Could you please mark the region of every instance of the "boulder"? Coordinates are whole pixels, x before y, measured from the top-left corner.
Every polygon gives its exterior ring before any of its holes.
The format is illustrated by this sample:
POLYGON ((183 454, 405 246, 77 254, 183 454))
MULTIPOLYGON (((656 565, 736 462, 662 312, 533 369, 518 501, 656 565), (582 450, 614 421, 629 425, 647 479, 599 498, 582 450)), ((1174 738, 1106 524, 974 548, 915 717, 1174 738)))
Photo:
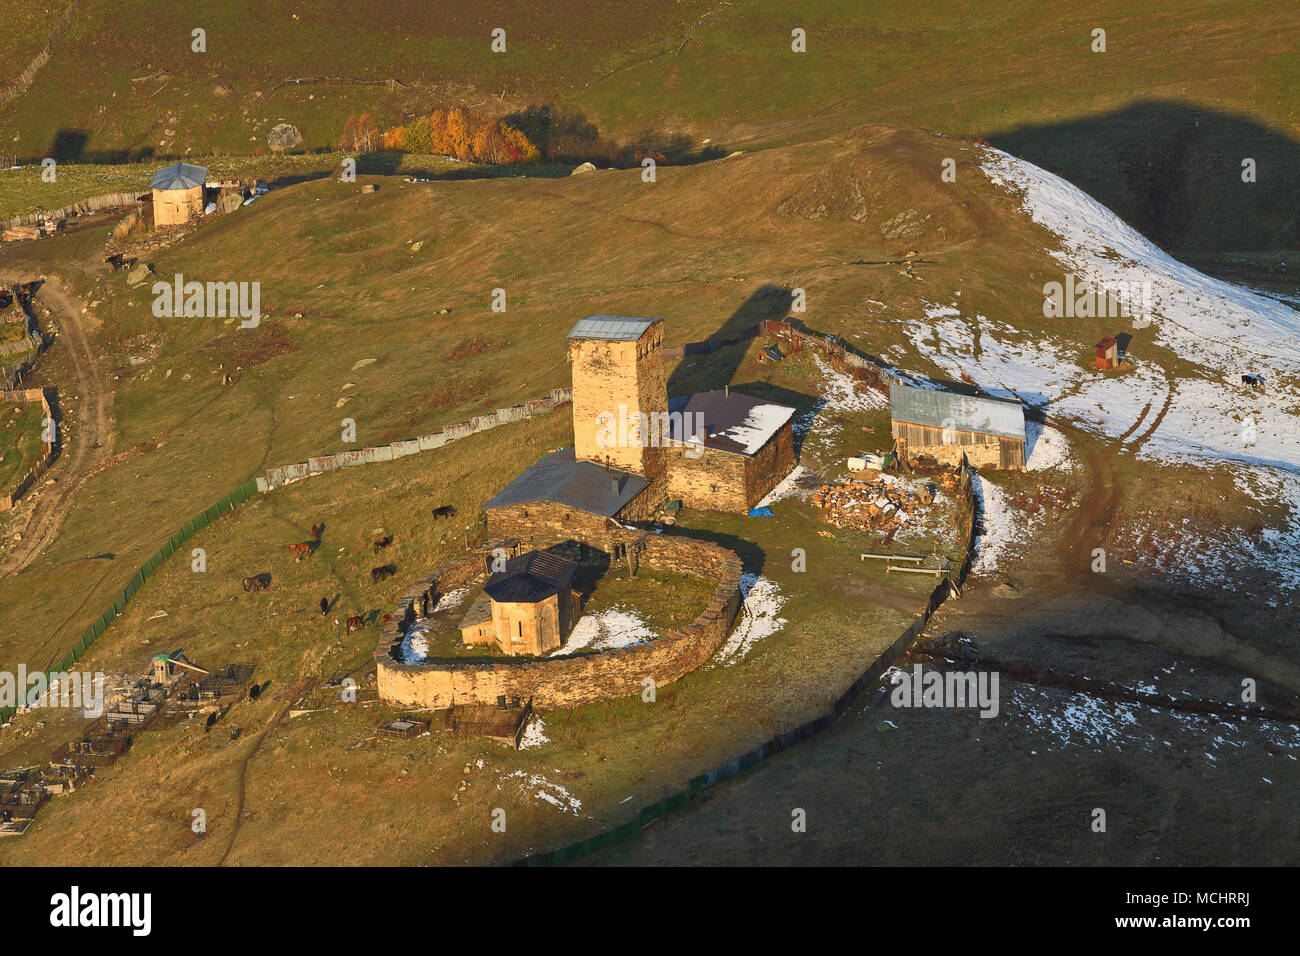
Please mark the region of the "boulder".
POLYGON ((219 205, 222 213, 230 213, 241 207, 244 201, 242 196, 236 192, 229 192, 221 197, 219 205))
POLYGON ((596 172, 596 167, 590 162, 584 162, 573 170, 570 175, 576 175, 596 172))
POLYGON ((148 264, 141 262, 137 262, 129 271, 127 277, 127 285, 133 287, 139 285, 148 280, 154 271, 152 264, 148 264))
POLYGON ((301 146, 304 141, 300 131, 293 125, 286 123, 281 123, 272 128, 267 135, 268 146, 275 152, 284 152, 301 146))

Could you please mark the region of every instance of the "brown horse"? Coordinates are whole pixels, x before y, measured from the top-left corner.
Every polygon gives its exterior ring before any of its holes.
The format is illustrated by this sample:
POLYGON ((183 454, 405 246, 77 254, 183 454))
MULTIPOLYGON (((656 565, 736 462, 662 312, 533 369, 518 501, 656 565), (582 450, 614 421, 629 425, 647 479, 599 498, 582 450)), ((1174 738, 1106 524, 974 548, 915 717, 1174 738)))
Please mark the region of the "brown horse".
POLYGON ((356 630, 360 630, 364 628, 364 623, 361 615, 352 615, 347 618, 346 625, 346 629, 349 634, 356 630))
POLYGON ((289 548, 296 556, 296 560, 299 561, 311 556, 313 548, 313 542, 304 542, 290 545, 289 548))

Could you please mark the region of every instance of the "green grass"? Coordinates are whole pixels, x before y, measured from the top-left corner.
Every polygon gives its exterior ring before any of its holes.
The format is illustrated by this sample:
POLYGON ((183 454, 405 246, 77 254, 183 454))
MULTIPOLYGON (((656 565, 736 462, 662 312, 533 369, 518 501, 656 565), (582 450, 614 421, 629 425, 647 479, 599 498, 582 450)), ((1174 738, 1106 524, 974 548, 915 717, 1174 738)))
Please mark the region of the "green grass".
POLYGON ((42 435, 44 412, 39 403, 0 403, 0 494, 7 494, 13 491, 18 482, 40 459, 43 446, 42 435))
MULTIPOLYGON (((551 4, 542 15, 521 0, 497 0, 483 15, 451 2, 334 3, 328 16, 284 3, 208 0, 176 9, 152 0, 87 0, 54 59, 30 91, 0 115, 0 144, 32 160, 51 154, 67 160, 172 159, 265 152, 266 130, 284 120, 300 127, 307 152, 333 149, 347 116, 368 110, 384 126, 459 103, 493 116, 548 102, 574 110, 622 143, 752 148, 798 142, 867 122, 941 130, 949 135, 986 138, 1071 178, 1167 247, 1203 253, 1296 247, 1294 178, 1271 171, 1293 169, 1300 124, 1295 83, 1300 14, 1271 0, 1159 0, 1138 10, 1116 0, 1044 16, 1039 2, 1019 0, 990 14, 985 3, 959 0, 928 8, 846 0, 812 0, 793 9, 775 0, 688 0, 627 16, 574 3, 551 4), (1241 211, 1225 219, 1218 196, 1245 154, 1257 158, 1266 173, 1254 189, 1231 199, 1241 211), (400 78, 404 86, 313 85, 274 87, 288 77, 400 78), (508 30, 508 53, 490 53, 488 20, 508 30), (207 53, 191 53, 188 36, 197 23, 208 32, 207 53), (791 29, 807 30, 807 53, 791 52, 791 29), (1091 52, 1092 30, 1107 30, 1107 52, 1091 52)), ((0 0, 0 12, 24 14, 19 0, 0 0)))

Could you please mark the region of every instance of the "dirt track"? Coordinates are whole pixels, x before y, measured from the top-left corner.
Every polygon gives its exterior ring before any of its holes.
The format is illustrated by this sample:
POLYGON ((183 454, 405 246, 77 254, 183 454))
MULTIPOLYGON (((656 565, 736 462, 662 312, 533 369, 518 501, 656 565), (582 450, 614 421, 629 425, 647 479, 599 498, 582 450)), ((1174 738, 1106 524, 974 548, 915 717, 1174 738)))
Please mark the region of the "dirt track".
POLYGON ((76 430, 71 437, 63 430, 64 443, 59 458, 49 474, 57 483, 46 487, 29 516, 20 541, 11 541, 11 548, 0 562, 0 578, 18 574, 54 539, 77 492, 102 458, 110 454, 112 437, 109 413, 111 397, 106 387, 102 371, 77 305, 56 277, 46 277, 36 296, 58 319, 60 334, 54 348, 62 346, 76 383, 58 383, 60 414, 64 416, 71 403, 67 397, 76 390, 76 430))

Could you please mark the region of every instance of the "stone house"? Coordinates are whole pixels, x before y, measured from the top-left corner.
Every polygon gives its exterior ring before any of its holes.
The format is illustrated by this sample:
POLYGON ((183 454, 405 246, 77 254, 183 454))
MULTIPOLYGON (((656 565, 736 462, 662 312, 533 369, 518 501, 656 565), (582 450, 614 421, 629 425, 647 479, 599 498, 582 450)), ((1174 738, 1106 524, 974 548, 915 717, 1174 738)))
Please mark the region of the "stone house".
POLYGON ((204 207, 204 190, 207 172, 206 168, 182 162, 177 162, 157 172, 151 182, 154 227, 159 227, 184 224, 202 215, 204 207))
POLYGON ((704 428, 675 446, 669 464, 668 495, 689 507, 729 511, 748 511, 795 467, 792 420, 795 409, 725 389, 676 397, 669 401, 669 411, 681 415, 683 422, 704 423, 704 428))

